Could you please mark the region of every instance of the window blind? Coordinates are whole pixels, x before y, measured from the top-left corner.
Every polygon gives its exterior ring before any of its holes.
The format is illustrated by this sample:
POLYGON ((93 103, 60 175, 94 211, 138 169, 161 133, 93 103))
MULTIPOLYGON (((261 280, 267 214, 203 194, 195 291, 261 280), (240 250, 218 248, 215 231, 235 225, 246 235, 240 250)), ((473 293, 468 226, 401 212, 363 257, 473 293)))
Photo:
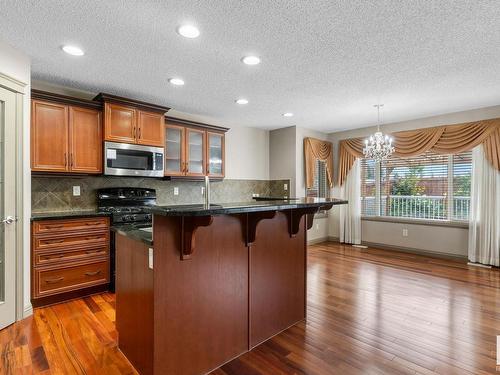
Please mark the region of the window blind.
POLYGON ((469 212, 471 168, 471 152, 466 152, 455 155, 441 155, 428 152, 419 156, 408 158, 391 157, 380 163, 376 163, 372 160, 363 159, 361 163, 361 198, 362 216, 388 216, 409 218, 443 220, 467 220, 469 212))
POLYGON ((310 189, 306 189, 306 197, 320 197, 324 198, 329 196, 329 190, 326 172, 326 165, 324 161, 316 160, 315 167, 315 171, 313 185, 310 189))

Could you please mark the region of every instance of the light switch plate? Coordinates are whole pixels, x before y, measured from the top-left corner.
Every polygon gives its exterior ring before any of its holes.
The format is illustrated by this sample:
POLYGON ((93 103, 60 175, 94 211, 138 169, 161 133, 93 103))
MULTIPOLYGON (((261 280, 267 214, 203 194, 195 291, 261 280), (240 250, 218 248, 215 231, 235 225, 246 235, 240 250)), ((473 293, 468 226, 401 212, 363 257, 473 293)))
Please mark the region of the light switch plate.
POLYGON ((257 193, 253 193, 252 196, 253 197, 258 197, 261 195, 257 193))
POLYGON ((153 269, 153 248, 149 248, 148 253, 148 267, 151 269, 153 269))
POLYGON ((179 195, 179 188, 178 187, 174 187, 173 191, 174 193, 174 195, 179 195))
POLYGON ((80 196, 81 194, 80 186, 73 186, 73 196, 80 196))

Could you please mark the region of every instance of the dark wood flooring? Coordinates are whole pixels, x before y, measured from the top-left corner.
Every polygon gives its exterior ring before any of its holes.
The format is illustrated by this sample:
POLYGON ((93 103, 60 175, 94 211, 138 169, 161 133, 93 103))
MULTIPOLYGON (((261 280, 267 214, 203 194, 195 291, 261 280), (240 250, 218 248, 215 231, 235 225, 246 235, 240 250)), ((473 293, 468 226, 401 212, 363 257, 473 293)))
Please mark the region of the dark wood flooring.
MULTIPOLYGON (((307 320, 294 326, 246 354, 214 371, 212 375, 314 374, 496 374, 496 335, 500 334, 500 271, 469 267, 462 262, 375 249, 362 250, 333 243, 309 246, 307 320)), ((0 374, 135 374, 134 370, 116 346, 114 295, 105 293, 45 308, 36 309, 33 316, 0 331, 0 374)))

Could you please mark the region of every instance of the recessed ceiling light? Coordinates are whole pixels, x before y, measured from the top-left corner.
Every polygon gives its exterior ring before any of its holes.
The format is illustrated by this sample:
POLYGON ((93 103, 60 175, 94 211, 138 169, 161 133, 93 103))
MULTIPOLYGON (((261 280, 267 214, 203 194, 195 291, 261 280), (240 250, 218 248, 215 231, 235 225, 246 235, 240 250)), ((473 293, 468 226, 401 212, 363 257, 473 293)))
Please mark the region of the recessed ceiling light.
POLYGON ((80 48, 75 46, 69 45, 64 45, 62 48, 62 50, 68 54, 75 56, 82 56, 84 55, 84 51, 80 48))
POLYGON ((187 24, 179 27, 178 26, 177 32, 182 36, 188 38, 197 38, 200 34, 200 32, 198 28, 192 25, 188 24, 187 24))
POLYGON ((261 59, 259 57, 255 56, 246 56, 242 58, 242 62, 247 65, 256 65, 260 63, 261 61, 261 59))
POLYGON ((182 79, 178 78, 170 78, 169 81, 172 85, 181 86, 185 84, 185 83, 182 79))
POLYGON ((294 114, 289 112, 285 113, 283 113, 282 116, 285 117, 290 117, 294 116, 294 114))
POLYGON ((241 105, 248 104, 248 100, 243 98, 239 98, 241 99, 238 99, 235 101, 236 103, 241 105))

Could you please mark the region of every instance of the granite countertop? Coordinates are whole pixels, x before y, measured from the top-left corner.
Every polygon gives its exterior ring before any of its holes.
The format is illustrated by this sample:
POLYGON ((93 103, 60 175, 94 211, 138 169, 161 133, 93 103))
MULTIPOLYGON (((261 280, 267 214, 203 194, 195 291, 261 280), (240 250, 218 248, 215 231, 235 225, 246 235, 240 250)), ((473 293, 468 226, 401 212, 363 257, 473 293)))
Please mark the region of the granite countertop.
POLYGON ((199 216, 218 215, 268 211, 275 210, 283 210, 301 208, 312 208, 316 207, 322 209, 329 209, 336 205, 347 204, 348 201, 334 198, 303 198, 294 200, 289 199, 262 201, 256 201, 232 203, 212 204, 208 208, 202 204, 194 205, 162 206, 155 206, 148 208, 148 211, 154 214, 166 216, 199 216))
POLYGON ((53 212, 55 211, 49 212, 38 212, 32 213, 31 221, 46 220, 51 219, 67 219, 83 217, 94 217, 111 216, 111 214, 107 212, 102 212, 95 210, 82 210, 78 211, 67 211, 53 212))
POLYGON ((135 225, 131 224, 125 224, 121 225, 114 225, 111 227, 111 231, 130 238, 137 240, 142 242, 148 246, 153 246, 153 236, 152 232, 151 227, 147 228, 141 228, 135 225))

